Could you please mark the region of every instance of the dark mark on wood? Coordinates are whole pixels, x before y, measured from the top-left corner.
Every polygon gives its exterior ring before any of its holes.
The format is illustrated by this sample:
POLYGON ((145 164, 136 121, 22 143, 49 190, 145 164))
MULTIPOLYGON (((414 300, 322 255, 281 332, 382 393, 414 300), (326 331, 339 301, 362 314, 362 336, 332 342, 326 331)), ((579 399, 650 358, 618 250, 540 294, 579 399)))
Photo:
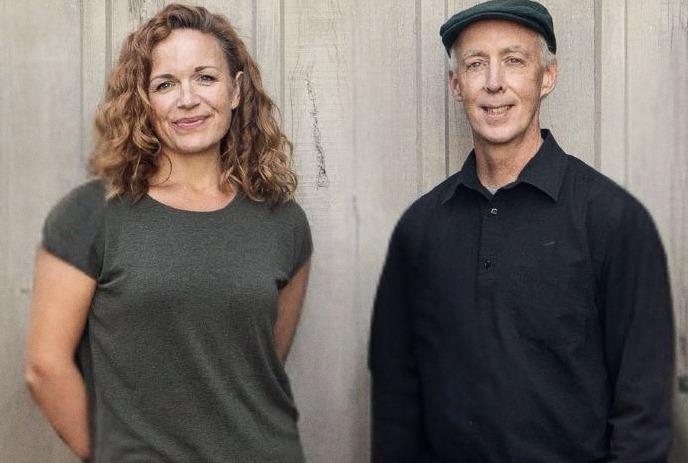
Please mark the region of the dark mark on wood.
POLYGON ((309 76, 306 76, 305 80, 306 84, 306 88, 311 104, 310 114, 313 120, 312 127, 312 133, 314 145, 316 152, 316 160, 318 171, 316 179, 316 184, 317 188, 327 188, 329 185, 329 180, 326 169, 325 154, 322 144, 322 136, 319 124, 319 111, 317 107, 315 90, 312 82, 309 76))

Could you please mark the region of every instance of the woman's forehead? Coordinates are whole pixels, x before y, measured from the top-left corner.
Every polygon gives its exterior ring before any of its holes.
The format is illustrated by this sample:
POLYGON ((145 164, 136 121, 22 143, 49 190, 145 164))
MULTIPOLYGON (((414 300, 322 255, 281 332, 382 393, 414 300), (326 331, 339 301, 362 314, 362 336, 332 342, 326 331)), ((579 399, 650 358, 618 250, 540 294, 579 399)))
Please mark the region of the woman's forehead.
POLYGON ((194 29, 175 29, 167 38, 156 45, 152 51, 152 68, 181 67, 195 68, 203 66, 208 67, 212 66, 224 70, 228 66, 220 43, 214 36, 194 29))

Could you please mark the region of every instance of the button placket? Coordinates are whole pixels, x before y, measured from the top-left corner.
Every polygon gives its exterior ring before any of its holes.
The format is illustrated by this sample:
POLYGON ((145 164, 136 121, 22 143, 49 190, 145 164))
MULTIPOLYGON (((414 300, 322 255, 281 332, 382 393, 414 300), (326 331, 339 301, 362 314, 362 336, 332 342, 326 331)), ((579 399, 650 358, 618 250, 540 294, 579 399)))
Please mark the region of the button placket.
POLYGON ((499 238, 499 219, 498 221, 499 208, 493 199, 483 204, 482 209, 482 216, 481 235, 479 257, 479 274, 490 274, 494 272, 497 261, 496 256, 499 238))

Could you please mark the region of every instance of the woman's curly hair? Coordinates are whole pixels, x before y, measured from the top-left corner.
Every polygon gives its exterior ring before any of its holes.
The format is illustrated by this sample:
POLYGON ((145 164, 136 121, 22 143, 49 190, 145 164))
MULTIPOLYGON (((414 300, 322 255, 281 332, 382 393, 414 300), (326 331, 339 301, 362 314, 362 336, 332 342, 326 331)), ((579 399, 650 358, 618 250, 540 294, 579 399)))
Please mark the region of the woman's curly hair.
POLYGON ((137 201, 148 191, 149 180, 158 170, 161 145, 153 129, 151 108, 147 93, 152 65, 152 49, 177 29, 194 29, 214 36, 219 42, 227 60, 232 76, 242 71, 239 106, 233 111, 229 131, 220 143, 220 164, 224 188, 235 187, 254 201, 267 201, 271 206, 291 199, 297 184, 296 176, 291 169, 292 144, 281 131, 276 120, 276 107, 263 88, 259 69, 231 24, 224 16, 212 14, 202 7, 194 7, 172 4, 165 8, 128 36, 122 47, 118 63, 110 73, 104 102, 99 106, 96 118, 97 140, 89 161, 92 174, 105 180, 109 198, 129 193, 137 201))

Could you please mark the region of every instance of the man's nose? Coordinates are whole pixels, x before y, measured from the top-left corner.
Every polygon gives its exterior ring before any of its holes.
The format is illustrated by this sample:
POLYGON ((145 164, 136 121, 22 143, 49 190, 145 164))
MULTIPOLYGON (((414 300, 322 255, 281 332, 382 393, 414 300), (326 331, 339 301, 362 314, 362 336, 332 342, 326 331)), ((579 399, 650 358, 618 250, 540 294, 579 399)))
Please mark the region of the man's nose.
POLYGON ((491 63, 487 71, 485 87, 488 92, 495 93, 502 91, 504 87, 504 78, 503 67, 498 63, 491 63))
POLYGON ((177 107, 182 108, 189 108, 194 106, 199 103, 199 97, 196 93, 193 87, 192 83, 187 81, 188 82, 182 82, 179 86, 179 91, 177 103, 177 107))

